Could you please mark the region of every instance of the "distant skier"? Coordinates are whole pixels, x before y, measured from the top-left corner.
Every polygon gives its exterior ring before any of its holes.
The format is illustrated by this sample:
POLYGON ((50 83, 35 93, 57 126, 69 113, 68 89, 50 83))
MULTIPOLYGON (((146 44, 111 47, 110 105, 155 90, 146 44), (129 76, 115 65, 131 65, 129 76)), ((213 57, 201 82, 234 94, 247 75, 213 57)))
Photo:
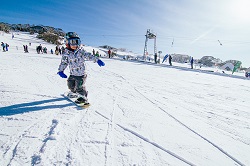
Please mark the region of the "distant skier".
POLYGON ((3 49, 3 52, 5 52, 5 45, 2 41, 1 44, 1 45, 3 49))
POLYGON ((173 56, 169 55, 169 65, 172 66, 172 57, 173 56))
POLYGON ((62 50, 60 46, 59 48, 59 52, 60 56, 62 54, 62 50))
POLYGON ((46 55, 47 53, 47 47, 43 47, 43 51, 46 55))
POLYGON ((69 93, 69 97, 75 93, 79 94, 78 95, 78 97, 75 102, 78 104, 82 103, 86 103, 88 99, 87 100, 87 95, 88 93, 85 86, 85 82, 87 77, 86 71, 85 58, 87 59, 91 59, 94 61, 98 60, 97 61, 97 62, 99 66, 103 66, 106 64, 98 58, 94 56, 91 54, 86 54, 84 50, 80 48, 81 41, 78 35, 74 32, 68 32, 65 37, 66 39, 66 47, 65 52, 62 56, 61 62, 59 66, 59 70, 58 74, 63 78, 67 78, 67 77, 64 73, 65 68, 69 65, 70 75, 67 81, 67 83, 68 87, 72 93, 69 93))
POLYGON ((157 54, 155 52, 154 56, 154 60, 156 64, 157 62, 157 54))
POLYGON ((59 53, 59 46, 56 46, 55 50, 55 54, 58 55, 59 53))
POLYGON ((36 50, 38 54, 43 53, 42 49, 42 45, 40 43, 40 45, 36 47, 36 50))
POLYGON ((5 43, 6 51, 8 51, 9 45, 8 43, 5 43))
POLYGON ((194 63, 193 56, 190 61, 191 67, 192 70, 193 68, 193 61, 194 63))
POLYGON ((97 57, 99 57, 100 56, 98 50, 95 55, 97 57))
POLYGON ((109 58, 111 58, 111 52, 110 48, 108 52, 109 58))
POLYGON ((65 53, 65 49, 62 45, 62 47, 61 50, 63 55, 65 53))
POLYGON ((26 44, 24 47, 24 52, 27 53, 28 53, 28 46, 26 44))
POLYGON ((245 77, 250 77, 250 73, 246 71, 245 73, 245 77))

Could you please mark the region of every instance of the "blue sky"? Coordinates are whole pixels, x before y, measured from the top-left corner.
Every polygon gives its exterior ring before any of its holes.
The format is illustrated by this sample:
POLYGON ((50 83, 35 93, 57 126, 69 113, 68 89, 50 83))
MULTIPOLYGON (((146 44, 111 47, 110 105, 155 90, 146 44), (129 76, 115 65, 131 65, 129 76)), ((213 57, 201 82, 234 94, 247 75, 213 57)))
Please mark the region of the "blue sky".
MULTIPOLYGON (((250 66, 250 4, 249 0, 172 0, 77 0, 73 1, 65 0, 58 1, 54 0, 27 0, 25 1, 12 0, 3 2, 0 6, 0 21, 9 23, 34 24, 41 24, 61 28, 65 31, 75 31, 80 35, 83 43, 92 46, 98 46, 106 44, 119 48, 125 48, 134 52, 142 54, 144 47, 146 30, 150 29, 157 34, 157 51, 162 51, 162 54, 175 53, 187 54, 197 59, 206 55, 210 55, 223 60, 223 61, 231 59, 240 60, 243 62, 243 66, 248 67, 250 66), (222 43, 222 47, 219 43, 218 39, 222 43)), ((148 52, 153 54, 153 40, 148 40, 148 52)))

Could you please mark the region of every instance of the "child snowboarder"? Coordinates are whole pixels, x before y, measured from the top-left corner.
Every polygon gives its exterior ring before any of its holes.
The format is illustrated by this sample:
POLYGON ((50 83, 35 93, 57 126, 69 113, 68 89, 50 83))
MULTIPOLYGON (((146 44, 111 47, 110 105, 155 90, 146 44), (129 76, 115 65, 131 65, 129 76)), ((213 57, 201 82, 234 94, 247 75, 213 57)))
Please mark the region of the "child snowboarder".
POLYGON ((85 54, 84 50, 80 48, 81 41, 78 35, 74 32, 68 32, 65 37, 66 41, 66 48, 64 54, 62 55, 61 62, 59 66, 59 70, 58 74, 63 78, 67 78, 68 77, 64 73, 65 68, 69 65, 70 75, 67 81, 68 88, 70 89, 71 93, 69 93, 69 97, 76 95, 78 96, 77 100, 74 102, 78 103, 76 104, 87 103, 87 95, 88 93, 85 86, 85 82, 87 77, 86 70, 85 59, 91 59, 94 61, 98 60, 97 61, 97 62, 99 66, 103 66, 106 64, 98 58, 90 54, 85 54))

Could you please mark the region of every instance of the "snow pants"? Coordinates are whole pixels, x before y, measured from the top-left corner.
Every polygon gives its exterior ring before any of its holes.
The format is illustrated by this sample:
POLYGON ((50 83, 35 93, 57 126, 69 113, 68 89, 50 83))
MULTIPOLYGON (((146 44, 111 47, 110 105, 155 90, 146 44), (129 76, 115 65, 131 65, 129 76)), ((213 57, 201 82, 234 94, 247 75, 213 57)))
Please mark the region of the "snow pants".
POLYGON ((85 84, 87 76, 87 74, 86 74, 82 76, 76 76, 70 75, 67 81, 68 88, 72 91, 70 92, 77 93, 86 97, 87 97, 87 93, 88 93, 86 90, 85 84))

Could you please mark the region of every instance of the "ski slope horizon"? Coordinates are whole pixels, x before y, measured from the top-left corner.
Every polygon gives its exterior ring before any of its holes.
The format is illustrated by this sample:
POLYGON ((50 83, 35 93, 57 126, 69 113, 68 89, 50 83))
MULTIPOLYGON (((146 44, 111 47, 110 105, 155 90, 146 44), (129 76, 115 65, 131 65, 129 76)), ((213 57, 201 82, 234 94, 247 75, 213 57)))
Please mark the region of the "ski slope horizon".
MULTIPOLYGON (((32 35, 21 33, 11 40, 10 34, 6 34, 0 38, 10 45, 10 50, 6 52, 0 52, 0 126, 0 165, 102 165, 106 166, 113 165, 243 165, 250 165, 250 121, 250 87, 249 80, 239 73, 234 75, 196 70, 192 70, 184 66, 172 66, 116 59, 101 58, 106 64, 103 68, 90 61, 86 61, 88 78, 86 84, 89 95, 90 107, 84 110, 80 109, 74 104, 63 97, 63 93, 67 91, 67 82, 56 74, 62 56, 53 54, 36 54, 35 47, 40 44, 50 49, 56 46, 37 39, 32 35), (33 43, 29 48, 29 53, 23 53, 22 44, 33 43)), ((92 51, 93 47, 85 46, 86 51, 92 51)), ((64 73, 69 76, 68 68, 64 73)))

